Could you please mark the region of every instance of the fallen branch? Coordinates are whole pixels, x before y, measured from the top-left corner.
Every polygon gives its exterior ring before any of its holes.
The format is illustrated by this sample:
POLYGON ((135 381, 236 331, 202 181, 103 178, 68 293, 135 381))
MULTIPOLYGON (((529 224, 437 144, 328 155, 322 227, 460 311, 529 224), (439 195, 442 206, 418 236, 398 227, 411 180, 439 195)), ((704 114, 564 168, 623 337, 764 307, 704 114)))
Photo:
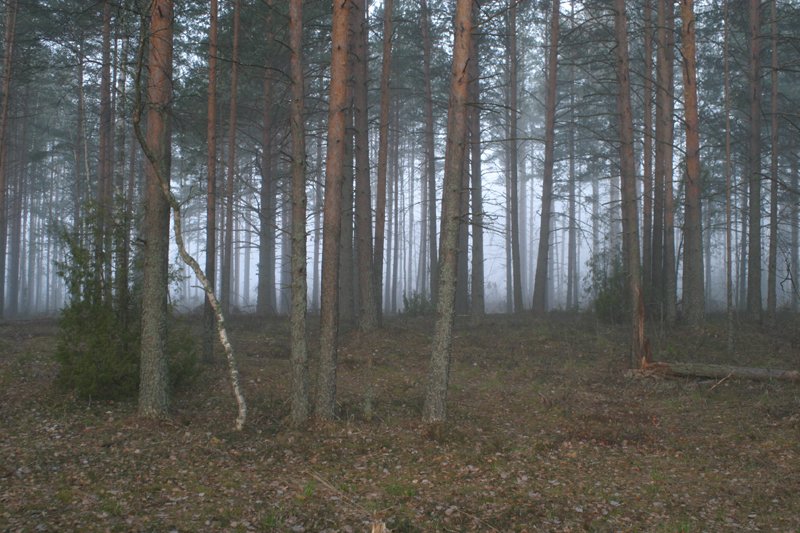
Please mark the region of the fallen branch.
POLYGON ((767 369, 748 367, 738 367, 730 365, 720 365, 696 363, 678 363, 648 362, 643 370, 651 371, 667 377, 688 377, 705 378, 725 380, 731 378, 735 378, 762 381, 778 380, 783 381, 800 382, 800 372, 774 369, 767 369))

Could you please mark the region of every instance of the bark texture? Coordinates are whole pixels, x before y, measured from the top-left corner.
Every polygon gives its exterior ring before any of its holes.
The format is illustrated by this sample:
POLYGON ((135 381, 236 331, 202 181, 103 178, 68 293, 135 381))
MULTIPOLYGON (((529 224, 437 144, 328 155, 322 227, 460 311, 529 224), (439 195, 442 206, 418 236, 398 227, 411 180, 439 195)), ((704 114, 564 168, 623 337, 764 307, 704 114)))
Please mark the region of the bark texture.
POLYGON ((682 43, 685 127, 686 158, 685 163, 685 188, 684 235, 685 247, 683 267, 683 319, 687 325, 698 327, 703 324, 705 316, 705 296, 703 274, 703 262, 700 155, 695 32, 694 0, 680 0, 680 9, 682 24, 682 43))
POLYGON ((532 308, 535 313, 544 313, 547 309, 547 281, 552 203, 555 128, 559 27, 559 18, 560 5, 559 0, 554 0, 548 61, 547 86, 545 101, 545 147, 540 231, 536 271, 534 285, 532 308))
POLYGON ((339 277, 339 261, 342 213, 342 189, 345 135, 348 31, 349 10, 345 3, 335 2, 333 10, 331 75, 329 109, 323 232, 323 249, 320 324, 320 343, 319 364, 314 412, 316 417, 324 420, 334 418, 336 413, 336 376, 338 339, 339 277))
POLYGON ((452 339, 452 331, 454 315, 458 250, 459 209, 463 173, 464 155, 466 148, 466 125, 469 76, 468 72, 469 44, 472 27, 472 0, 458 0, 454 22, 455 35, 450 82, 450 98, 448 116, 445 173, 442 214, 443 228, 440 251, 439 280, 436 319, 423 413, 423 421, 428 422, 440 422, 446 420, 446 406, 452 339))
POLYGON ((303 120, 304 104, 304 87, 302 53, 303 9, 302 0, 291 0, 289 5, 290 25, 290 51, 291 101, 290 120, 292 151, 291 167, 292 173, 292 196, 291 307, 290 317, 292 378, 291 423, 296 426, 304 422, 309 416, 309 400, 308 357, 306 323, 307 307, 306 208, 307 201, 305 184, 306 160, 303 120))
POLYGON ((762 307, 761 273, 761 138, 761 83, 760 79, 761 61, 761 0, 748 0, 749 33, 748 92, 750 108, 749 141, 749 231, 747 271, 747 316, 750 321, 758 323, 761 321, 762 307))
MULTIPOLYGON (((218 10, 217 0, 210 1, 209 53, 208 63, 209 73, 207 112, 207 162, 206 239, 205 272, 212 290, 215 288, 216 272, 216 166, 217 156, 216 121, 217 57, 217 32, 218 10)), ((215 318, 210 299, 206 298, 204 304, 203 357, 205 362, 210 365, 213 361, 215 318)))
POLYGON ((615 20, 617 71, 617 106, 619 121, 621 186, 623 226, 623 247, 626 251, 626 263, 629 279, 630 305, 632 321, 632 331, 631 358, 634 366, 642 366, 645 360, 644 313, 644 297, 642 289, 638 223, 638 214, 635 170, 632 111, 631 107, 626 9, 624 0, 615 0, 614 4, 616 13, 615 20))
POLYGON ((173 0, 154 0, 150 14, 148 69, 148 98, 146 143, 154 157, 147 160, 145 182, 144 260, 142 298, 142 327, 139 402, 138 416, 148 418, 166 418, 169 413, 168 377, 167 360, 169 233, 169 203, 162 191, 161 177, 169 184, 171 161, 171 146, 169 110, 172 99, 173 0))

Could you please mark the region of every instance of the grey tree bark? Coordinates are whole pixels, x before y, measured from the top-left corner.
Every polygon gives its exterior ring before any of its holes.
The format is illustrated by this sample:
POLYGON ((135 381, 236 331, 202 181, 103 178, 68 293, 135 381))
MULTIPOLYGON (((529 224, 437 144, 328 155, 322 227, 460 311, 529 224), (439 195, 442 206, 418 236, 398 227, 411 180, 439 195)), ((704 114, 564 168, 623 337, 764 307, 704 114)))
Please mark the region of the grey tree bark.
POLYGON ((437 311, 425 399, 423 409, 423 421, 428 422, 445 421, 454 312, 458 250, 459 207, 463 173, 464 155, 466 148, 466 125, 469 77, 468 72, 469 44, 472 27, 472 10, 473 0, 457 0, 454 24, 455 34, 450 82, 450 99, 448 111, 447 143, 442 215, 443 229, 441 241, 437 311))

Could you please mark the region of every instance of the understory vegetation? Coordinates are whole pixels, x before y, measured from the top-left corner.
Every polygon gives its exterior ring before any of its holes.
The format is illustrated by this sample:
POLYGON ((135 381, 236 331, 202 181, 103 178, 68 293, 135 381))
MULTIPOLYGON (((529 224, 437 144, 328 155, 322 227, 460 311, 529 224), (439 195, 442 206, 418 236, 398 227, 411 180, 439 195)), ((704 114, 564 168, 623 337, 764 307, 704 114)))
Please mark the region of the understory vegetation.
MULTIPOLYGON (((205 368, 192 387, 174 392, 171 421, 139 420, 134 401, 87 399, 53 386, 58 374, 56 320, 0 321, 0 531, 225 531, 366 532, 374 521, 383 521, 392 532, 462 531, 645 532, 714 531, 797 531, 800 526, 800 384, 724 380, 671 380, 627 374, 628 331, 588 316, 551 313, 546 316, 489 316, 478 325, 462 317, 456 322, 447 424, 428 426, 420 422, 432 328, 429 316, 387 318, 385 329, 371 334, 344 331, 339 352, 339 420, 290 430, 287 424, 290 375, 288 322, 243 316, 230 324, 251 416, 243 432, 234 431, 236 408, 223 364, 205 368), (374 359, 371 421, 362 416, 368 358, 374 359)), ((734 360, 725 355, 725 323, 712 318, 704 328, 663 331, 656 324, 648 331, 656 360, 799 369, 800 322, 787 315, 775 330, 739 324, 734 360)), ((187 323, 199 332, 199 318, 187 317, 187 323)))

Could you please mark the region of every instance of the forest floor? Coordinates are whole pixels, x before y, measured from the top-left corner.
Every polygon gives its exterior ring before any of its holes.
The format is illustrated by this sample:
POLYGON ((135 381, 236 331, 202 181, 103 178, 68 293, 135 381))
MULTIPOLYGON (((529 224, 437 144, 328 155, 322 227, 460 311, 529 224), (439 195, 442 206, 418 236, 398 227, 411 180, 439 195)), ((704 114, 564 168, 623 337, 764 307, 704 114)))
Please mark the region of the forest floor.
MULTIPOLYGON (((247 427, 239 433, 233 429, 236 407, 223 364, 206 370, 190 388, 173 393, 171 421, 139 420, 135 402, 82 401, 52 385, 58 369, 52 358, 58 329, 54 320, 0 321, 0 531, 216 531, 369 532, 371 523, 381 520, 392 532, 475 531, 629 532, 800 531, 800 383, 721 380, 670 380, 630 376, 626 371, 626 329, 599 324, 593 318, 553 313, 545 318, 489 316, 479 326, 459 317, 456 324, 446 425, 426 426, 420 422, 428 362, 431 319, 392 317, 381 331, 367 335, 351 331, 342 333, 339 360, 339 421, 288 428, 289 343, 287 322, 243 317, 230 321, 249 409, 247 427), (374 356, 373 417, 368 421, 363 414, 367 359, 374 356)), ((725 323, 712 321, 704 328, 666 331, 650 325, 655 360, 704 362, 790 369, 800 369, 800 321, 788 318, 775 329, 737 325, 735 360, 725 358, 725 323)))

